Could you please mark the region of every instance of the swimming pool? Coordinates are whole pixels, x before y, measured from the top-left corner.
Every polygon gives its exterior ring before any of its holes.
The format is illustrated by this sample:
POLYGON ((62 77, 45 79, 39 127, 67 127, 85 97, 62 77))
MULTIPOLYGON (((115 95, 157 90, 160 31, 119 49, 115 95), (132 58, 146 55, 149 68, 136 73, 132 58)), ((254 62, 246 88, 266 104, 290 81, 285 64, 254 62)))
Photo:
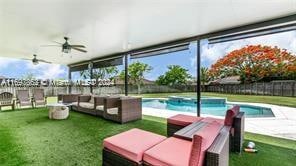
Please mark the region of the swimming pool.
MULTIPOLYGON (((159 109, 163 109, 175 111, 186 112, 196 113, 197 112, 197 108, 196 99, 185 98, 185 100, 175 100, 176 98, 172 99, 164 100, 166 99, 143 99, 142 105, 143 107, 147 107, 159 109)), ((211 98, 202 98, 201 103, 201 112, 202 114, 206 114, 218 116, 225 116, 226 111, 234 105, 229 103, 225 102, 224 103, 219 100, 206 100, 211 98)), ((247 117, 274 117, 274 115, 271 109, 269 108, 255 106, 249 105, 240 105, 240 110, 245 113, 247 117)))

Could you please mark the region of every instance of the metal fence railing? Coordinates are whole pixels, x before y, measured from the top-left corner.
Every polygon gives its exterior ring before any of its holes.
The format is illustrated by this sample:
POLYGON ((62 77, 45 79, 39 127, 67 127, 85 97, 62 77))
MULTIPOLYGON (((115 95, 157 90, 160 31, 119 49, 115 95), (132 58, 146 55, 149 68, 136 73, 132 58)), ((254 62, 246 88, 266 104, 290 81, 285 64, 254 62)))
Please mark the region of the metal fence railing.
MULTIPOLYGON (((285 96, 296 97, 296 82, 271 82, 265 83, 261 83, 244 84, 232 85, 210 85, 202 86, 202 91, 205 92, 230 93, 228 94, 243 94, 250 95, 248 94, 256 95, 279 96, 285 96)), ((191 85, 169 86, 161 86, 152 84, 150 85, 142 85, 140 93, 170 93, 193 92, 198 91, 196 85, 191 85)), ((20 89, 28 89, 31 93, 34 88, 43 88, 47 96, 56 96, 59 94, 63 94, 68 92, 68 87, 62 87, 0 87, 0 92, 10 92, 16 95, 16 91, 20 89)), ((103 87, 93 87, 93 93, 98 94, 124 94, 125 90, 124 85, 115 85, 117 86, 103 87)), ((71 88, 73 93, 86 94, 90 94, 90 87, 77 86, 71 88)), ((129 94, 138 94, 138 87, 135 85, 129 85, 128 88, 129 94)))
POLYGON ((242 84, 238 84, 210 85, 206 85, 205 87, 205 91, 208 92, 231 93, 229 94, 247 94, 258 95, 279 96, 284 96, 295 97, 296 95, 296 84, 295 80, 290 82, 264 82, 260 83, 242 84))

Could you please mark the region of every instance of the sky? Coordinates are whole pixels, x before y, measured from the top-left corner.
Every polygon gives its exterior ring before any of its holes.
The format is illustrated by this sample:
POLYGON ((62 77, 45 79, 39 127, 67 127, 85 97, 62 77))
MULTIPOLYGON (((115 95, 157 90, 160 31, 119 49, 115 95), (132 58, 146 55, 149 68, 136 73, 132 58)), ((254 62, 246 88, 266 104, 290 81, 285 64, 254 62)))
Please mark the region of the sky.
MULTIPOLYGON (((281 33, 246 39, 229 42, 222 43, 209 45, 206 39, 201 42, 201 66, 208 68, 220 58, 233 50, 238 49, 247 45, 262 44, 260 45, 277 46, 286 49, 290 52, 296 55, 296 31, 287 32, 281 33)), ((37 65, 33 65, 31 61, 21 60, 9 58, 0 57, 0 75, 9 78, 22 78, 31 73, 37 78, 48 79, 58 79, 62 78, 66 79, 68 70, 67 66, 63 65, 55 64, 51 64, 41 63, 37 65)), ((131 60, 130 59, 130 63, 137 61, 149 64, 153 69, 150 73, 145 74, 145 77, 150 80, 156 80, 159 76, 167 71, 167 65, 179 65, 187 69, 192 76, 196 77, 196 43, 193 41, 190 45, 188 50, 156 56, 131 60)), ((120 66, 119 69, 122 70, 124 66, 120 66)), ((74 78, 78 78, 77 76, 74 78)))

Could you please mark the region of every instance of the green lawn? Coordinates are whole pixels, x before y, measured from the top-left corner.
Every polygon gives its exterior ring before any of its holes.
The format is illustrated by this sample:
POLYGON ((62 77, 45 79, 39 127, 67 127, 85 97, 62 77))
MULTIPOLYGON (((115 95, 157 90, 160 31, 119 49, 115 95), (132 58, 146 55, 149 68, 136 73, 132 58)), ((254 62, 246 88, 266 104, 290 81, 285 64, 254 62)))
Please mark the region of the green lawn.
MULTIPOLYGON (((143 120, 138 121, 122 125, 80 113, 71 112, 69 119, 60 121, 54 120, 48 120, 47 109, 43 108, 38 109, 31 109, 12 111, 6 111, 0 112, 0 165, 91 165, 101 165, 102 149, 102 140, 107 137, 136 127, 159 134, 165 135, 166 131, 166 123, 165 119, 155 117, 145 116, 143 120)), ((241 165, 246 166, 267 166, 294 166, 296 162, 296 141, 292 141, 288 140, 246 133, 246 141, 253 140, 259 149, 259 153, 253 154, 242 153, 241 155, 235 154, 231 154, 230 163, 231 166, 237 166, 241 165)))
MULTIPOLYGON (((272 104, 277 105, 293 107, 296 107, 296 98, 294 97, 290 97, 270 96, 250 95, 242 95, 230 94, 214 93, 210 93, 206 92, 208 93, 202 93, 202 96, 206 96, 219 97, 227 98, 228 101, 239 102, 244 102, 263 103, 272 104)), ((143 97, 152 98, 165 98, 169 96, 196 96, 196 93, 152 93, 150 94, 144 94, 140 95, 143 97)))

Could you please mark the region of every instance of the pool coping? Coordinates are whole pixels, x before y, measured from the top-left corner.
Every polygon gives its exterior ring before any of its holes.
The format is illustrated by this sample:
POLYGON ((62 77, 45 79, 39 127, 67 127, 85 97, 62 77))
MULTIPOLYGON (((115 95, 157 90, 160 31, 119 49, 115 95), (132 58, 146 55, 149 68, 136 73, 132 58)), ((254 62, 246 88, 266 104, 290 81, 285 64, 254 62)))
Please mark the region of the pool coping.
MULTIPOLYGON (((290 107, 281 106, 269 104, 262 103, 258 103, 240 102, 234 102, 226 101, 227 104, 234 104, 252 106, 263 107, 271 109, 272 113, 273 113, 274 117, 247 117, 245 118, 252 119, 276 119, 281 118, 279 119, 286 118, 288 117, 281 111, 281 109, 285 108, 294 109, 295 113, 296 112, 296 108, 290 107)), ((168 100, 168 98, 144 98, 142 99, 161 100, 168 100)), ((220 118, 225 118, 222 116, 217 116, 209 114, 202 114, 201 112, 201 115, 220 118)), ((171 111, 182 113, 185 113, 191 115, 196 115, 195 113, 185 112, 178 111, 172 110, 168 110, 171 111)), ((152 109, 161 110, 167 110, 165 109, 160 109, 154 108, 152 109)), ((151 108, 149 107, 144 107, 147 108, 151 108)), ((289 117, 291 116, 287 116, 289 117)))
MULTIPOLYGON (((269 108, 271 109, 275 117, 250 117, 246 118, 245 123, 245 131, 249 132, 277 137, 294 140, 296 140, 296 108, 292 107, 281 106, 269 104, 261 103, 234 102, 226 102, 232 104, 236 104, 249 105, 269 108)), ((196 113, 186 112, 175 111, 173 110, 159 109, 147 107, 143 107, 143 114, 146 115, 161 117, 166 118, 179 114, 184 114, 189 115, 196 116, 196 113)), ((221 119, 225 118, 221 116, 217 116, 206 114, 201 114, 201 117, 213 117, 221 119)), ((166 99, 164 98, 143 98, 146 99, 166 99)))

